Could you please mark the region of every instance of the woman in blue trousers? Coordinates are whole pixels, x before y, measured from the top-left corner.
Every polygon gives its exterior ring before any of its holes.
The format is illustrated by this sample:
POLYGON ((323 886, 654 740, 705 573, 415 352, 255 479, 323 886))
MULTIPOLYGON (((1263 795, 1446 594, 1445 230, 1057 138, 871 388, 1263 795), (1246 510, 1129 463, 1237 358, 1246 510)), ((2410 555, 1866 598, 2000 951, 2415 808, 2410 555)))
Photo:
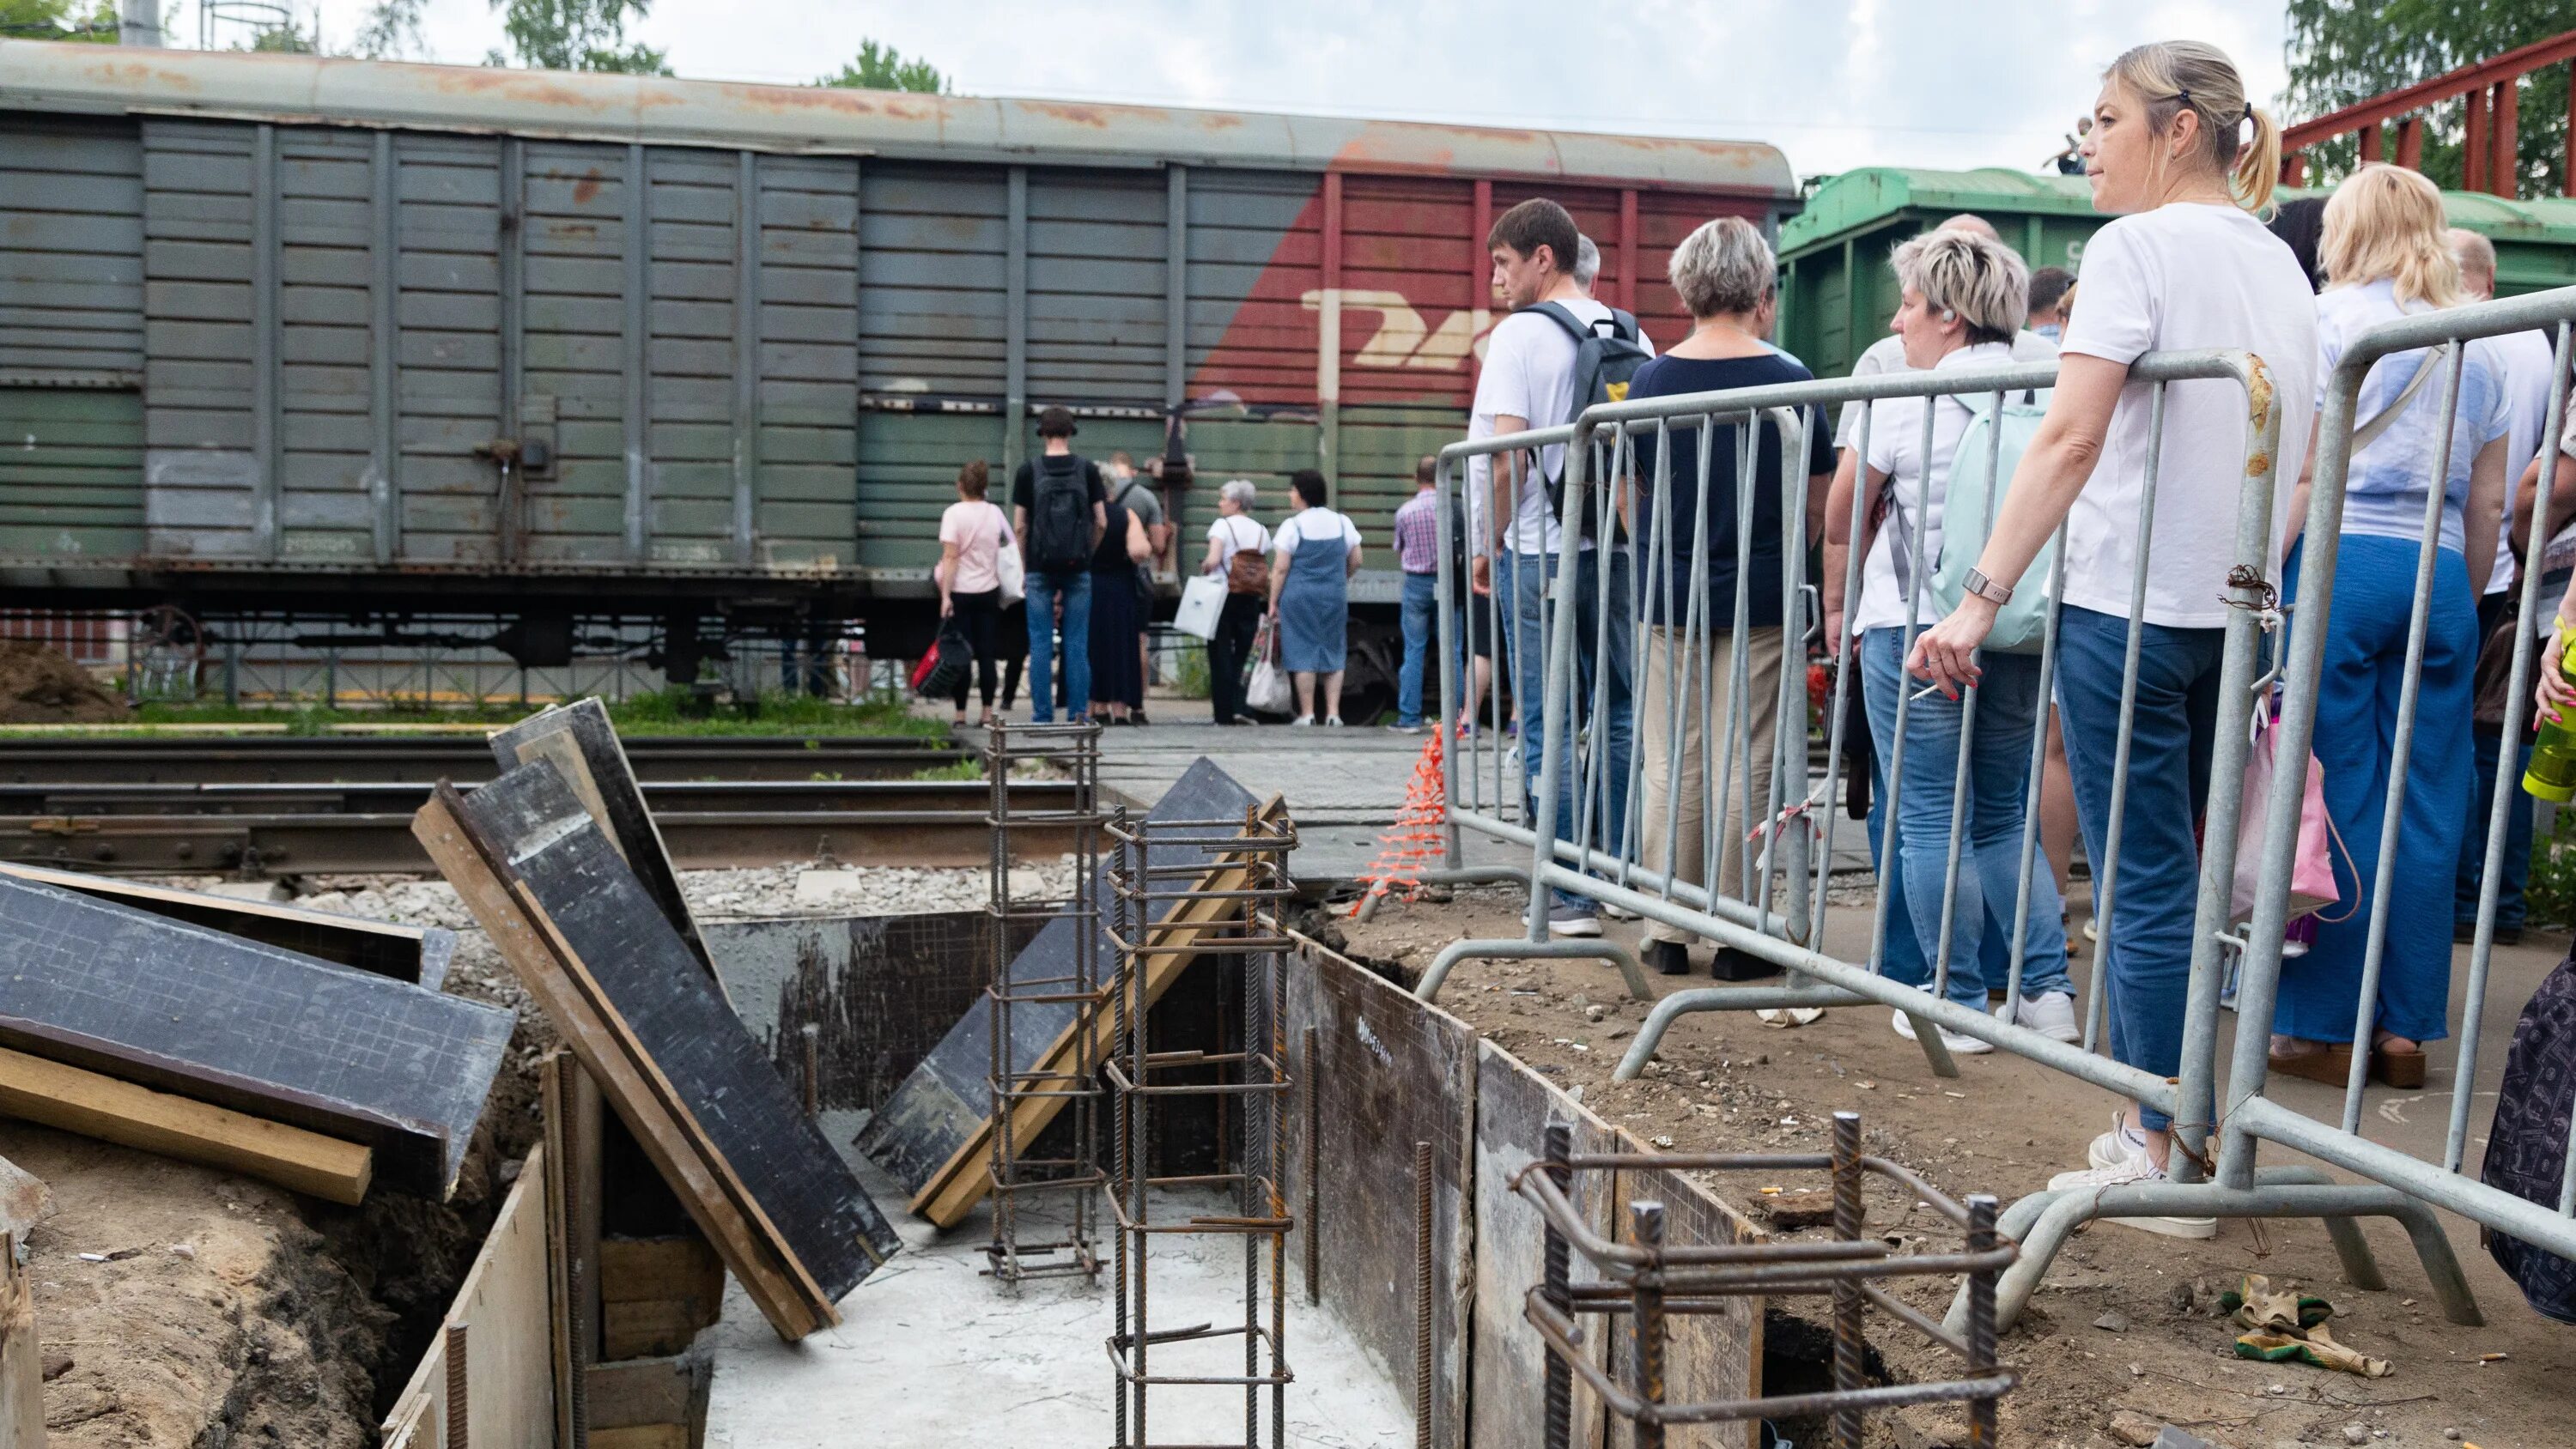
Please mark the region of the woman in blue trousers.
MULTIPOLYGON (((2419 349, 2379 358, 2360 384, 2318 696, 2314 747, 2327 808, 2350 859, 2334 858, 2339 907, 2321 916, 2310 950, 2281 964, 2270 1069, 2343 1086, 2358 1031, 2371 1033, 2371 1075, 2395 1087, 2424 1084, 2423 1042, 2445 1037, 2452 944, 2452 901, 2427 883, 2455 869, 2474 775, 2471 698, 2478 648, 2476 581, 2489 577, 2501 505, 2509 407, 2503 368, 2491 343, 2475 342, 2460 363, 2456 397, 2450 399, 2451 349, 2419 349), (2394 778, 2394 748, 2429 487, 2439 477, 2444 490, 2411 747, 2402 779, 2394 778), (2365 1012, 2359 1002, 2384 850, 2397 853, 2375 1000, 2365 1012), (2404 789, 2396 839, 2381 837, 2391 787, 2404 789), (2446 398, 2452 406, 2448 459, 2442 458, 2446 398)), ((2321 257, 2329 284, 2318 300, 2318 372, 2321 387, 2354 341, 2371 326, 2464 301, 2438 189, 2418 172, 2374 163, 2343 182, 2325 208, 2321 257)))

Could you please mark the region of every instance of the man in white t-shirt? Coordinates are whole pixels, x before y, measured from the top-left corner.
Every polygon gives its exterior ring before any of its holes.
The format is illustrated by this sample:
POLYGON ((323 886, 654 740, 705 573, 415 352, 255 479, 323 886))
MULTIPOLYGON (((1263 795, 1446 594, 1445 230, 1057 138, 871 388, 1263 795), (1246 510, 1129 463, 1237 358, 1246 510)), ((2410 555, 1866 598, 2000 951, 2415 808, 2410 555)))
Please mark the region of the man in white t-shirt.
MULTIPOLYGON (((2512 600, 2511 587, 2519 566, 2510 542, 2516 488, 2540 448, 2552 384, 2553 350, 2548 334, 2535 330, 2495 337, 2485 343, 2502 366, 2509 415, 2506 448, 2507 497, 2503 512, 2504 528, 2478 613, 2478 636, 2482 643, 2491 635, 2512 600)), ((2486 853, 2489 813, 2502 741, 2502 720, 2480 717, 2473 726, 2476 775, 2455 883, 2455 940, 2467 941, 2474 935, 2486 853)), ((2509 797, 2507 834, 2494 937, 2507 945, 2519 942, 2527 916, 2525 895, 2533 827, 2531 801, 2516 785, 2509 797)), ((2447 235, 2462 275, 2463 290, 2473 302, 2493 298, 2497 258, 2491 240, 2475 232, 2454 228, 2447 235)), ((2551 611, 2544 607, 2534 613, 2545 634, 2551 611)), ((2522 743, 2517 771, 2528 763, 2530 740, 2522 743)))
MULTIPOLYGON (((1555 320, 1524 310, 1551 301, 1595 328, 1613 321, 1613 310, 1585 295, 1570 270, 1582 240, 1569 213, 1552 201, 1533 198, 1498 217, 1488 237, 1496 287, 1513 310, 1491 332, 1471 413, 1469 439, 1561 425, 1571 419, 1577 344, 1555 320)), ((1513 689, 1520 719, 1524 779, 1533 821, 1543 753, 1545 643, 1540 626, 1542 596, 1559 563, 1565 539, 1546 481, 1563 476, 1566 448, 1558 445, 1527 453, 1470 459, 1470 489, 1493 497, 1492 517, 1473 536, 1471 569, 1476 589, 1500 586, 1512 645, 1513 689)), ((1622 839, 1633 726, 1629 675, 1636 610, 1624 553, 1613 549, 1607 655, 1599 662, 1610 671, 1605 716, 1594 746, 1606 750, 1602 800, 1593 811, 1594 839, 1614 844, 1622 839)), ((1567 741, 1592 698, 1599 608, 1598 552, 1589 539, 1577 540, 1577 719, 1568 722, 1567 741)), ((1599 935, 1595 909, 1584 899, 1558 891, 1550 910, 1550 929, 1559 935, 1599 935)), ((1572 840, 1576 828, 1575 759, 1569 750, 1558 793, 1558 838, 1572 840)))

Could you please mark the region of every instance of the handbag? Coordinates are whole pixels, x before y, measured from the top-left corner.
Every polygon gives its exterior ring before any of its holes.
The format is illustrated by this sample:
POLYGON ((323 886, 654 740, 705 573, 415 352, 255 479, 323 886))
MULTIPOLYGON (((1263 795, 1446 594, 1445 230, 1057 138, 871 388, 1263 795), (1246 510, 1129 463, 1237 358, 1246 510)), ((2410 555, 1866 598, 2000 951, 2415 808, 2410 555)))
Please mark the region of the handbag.
POLYGON ((952 617, 945 621, 932 649, 915 670, 913 688, 922 698, 934 700, 953 697, 966 685, 973 662, 972 647, 959 621, 952 617))
POLYGON ((1180 602, 1173 620, 1173 627, 1180 632, 1204 640, 1213 640, 1228 591, 1224 581, 1211 574, 1199 574, 1185 581, 1180 602))
MULTIPOLYGON (((1006 516, 999 523, 1001 537, 997 545, 995 568, 999 582, 1000 602, 1005 607, 1021 602, 1025 596, 1025 565, 1006 516)), ((996 505, 995 512, 1000 515, 1000 509, 996 505)))
MULTIPOLYGON (((2239 922, 2250 917, 2262 872, 2262 853, 2270 785, 2277 769, 2278 727, 2270 709, 2258 707, 2254 713, 2253 734, 2243 778, 2230 916, 2239 922)), ((2311 750, 2300 814, 2297 844, 2291 864, 2289 901, 2285 921, 2295 921, 2335 905, 2340 898, 2330 853, 2343 848, 2322 796, 2322 769, 2311 750)))
POLYGON ((1247 708, 1264 713, 1288 713, 1294 706, 1294 689, 1289 675, 1277 662, 1278 644, 1277 631, 1270 620, 1265 619, 1256 642, 1256 661, 1245 689, 1244 702, 1247 708))

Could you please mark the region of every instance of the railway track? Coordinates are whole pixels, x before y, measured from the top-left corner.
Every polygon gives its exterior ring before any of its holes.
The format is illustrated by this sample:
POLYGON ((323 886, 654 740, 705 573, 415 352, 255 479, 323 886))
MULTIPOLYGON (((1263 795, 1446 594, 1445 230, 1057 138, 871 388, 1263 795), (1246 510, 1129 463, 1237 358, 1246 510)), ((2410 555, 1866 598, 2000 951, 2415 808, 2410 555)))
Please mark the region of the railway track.
MULTIPOLYGON (((462 778, 472 761, 452 755, 430 779, 296 780, 0 779, 0 859, 117 874, 399 873, 428 871, 430 864, 409 829, 435 778, 454 777, 467 790, 493 773, 485 751, 475 778, 462 778)), ((674 860, 682 868, 717 868, 827 858, 846 864, 977 865, 989 860, 989 787, 982 781, 890 779, 654 778, 674 768, 704 770, 731 764, 748 772, 784 773, 786 751, 641 751, 629 750, 661 766, 643 780, 644 793, 674 860)), ((1069 783, 1023 780, 1010 786, 1014 811, 1061 810, 1071 799, 1069 783)), ((242 760, 191 760, 155 756, 148 767, 165 775, 239 774, 242 760)), ((914 770, 955 757, 953 751, 906 747, 865 757, 887 768, 898 757, 914 770)), ((1035 828, 1014 834, 1015 845, 1034 858, 1066 849, 1070 836, 1035 828)), ((257 761, 284 774, 321 768, 292 751, 261 749, 257 761)), ((816 763, 860 764, 859 752, 828 747, 811 752, 816 763)), ((381 764, 390 742, 367 741, 381 764)), ((431 757, 423 752, 407 758, 416 772, 431 757)))
MULTIPOLYGON (((165 738, 36 736, 0 738, 0 782, 60 784, 392 783, 477 782, 491 778, 496 769, 489 747, 479 735, 438 736, 165 738)), ((633 736, 622 741, 639 779, 646 781, 721 780, 729 781, 896 780, 966 757, 951 740, 898 737, 633 736)))

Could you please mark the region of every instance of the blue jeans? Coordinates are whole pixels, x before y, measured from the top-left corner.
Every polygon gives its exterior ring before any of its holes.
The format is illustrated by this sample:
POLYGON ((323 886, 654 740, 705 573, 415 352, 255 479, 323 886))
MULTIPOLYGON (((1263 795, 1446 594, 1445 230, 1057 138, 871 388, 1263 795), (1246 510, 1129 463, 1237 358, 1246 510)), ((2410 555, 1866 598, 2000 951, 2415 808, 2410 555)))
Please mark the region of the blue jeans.
POLYGON ((1401 612, 1404 652, 1399 678, 1398 725, 1409 728, 1421 725, 1423 717, 1424 676, 1434 633, 1437 575, 1429 573, 1407 573, 1404 577, 1401 612))
POLYGON ((1025 577, 1029 646, 1029 679, 1032 723, 1052 722, 1055 697, 1051 677, 1056 644, 1055 600, 1062 598, 1061 634, 1067 678, 1068 718, 1079 721, 1086 718, 1090 695, 1089 626, 1091 575, 1087 568, 1058 574, 1030 571, 1025 577))
MULTIPOLYGON (((2108 1032, 2113 1059, 2160 1077, 2178 1076, 2199 882, 2196 824, 2208 792, 2224 637, 2222 628, 2176 628, 2143 623, 2126 801, 2111 918, 2101 925, 2099 947, 2108 1032)), ((2057 687, 2060 721, 2087 854, 2099 882, 2110 857, 2108 834, 2128 619, 2068 605, 2061 606, 2057 687)), ((2142 1106, 2138 1125, 2148 1130, 2166 1130, 2171 1118, 2142 1106)))
MULTIPOLYGON (((2489 816, 2502 741, 2501 728, 2479 725, 2473 728, 2476 776, 2469 803, 2455 883, 2454 924, 2459 929, 2475 925, 2486 857, 2489 816)), ((2527 921, 2526 886, 2533 849, 2534 818, 2531 798, 2519 786, 2520 773, 2529 767, 2533 743, 2527 738, 2516 752, 2513 768, 2517 773, 2505 806, 2508 818, 2496 917, 2498 928, 2521 929, 2527 921)))
MULTIPOLYGON (((1612 550, 1608 623, 1606 719, 1596 721, 1590 748, 1607 752, 1600 780, 1606 797, 1592 812, 1594 848, 1622 849, 1633 737, 1632 679, 1637 601, 1625 552, 1612 550)), ((1533 825, 1537 817, 1535 792, 1541 779, 1544 748, 1546 645, 1540 622, 1542 597, 1558 573, 1558 557, 1514 553, 1505 558, 1510 571, 1513 689, 1519 712, 1524 779, 1533 825)), ((1566 762, 1557 788, 1557 839, 1572 842, 1577 825, 1576 783, 1586 772, 1576 768, 1582 757, 1570 747, 1594 701, 1595 657, 1601 622, 1597 549, 1578 552, 1574 718, 1568 721, 1566 762)), ((1558 904, 1576 905, 1576 897, 1557 891, 1558 904)))
MULTIPOLYGON (((2438 552, 2399 828, 2393 842, 2382 835, 2420 546, 2412 540, 2346 533, 2341 539, 2318 687, 2314 751, 2323 775, 2323 798, 2346 851, 2331 855, 2342 906, 2321 914, 2309 952, 2282 963, 2273 1031, 2319 1042, 2353 1041, 2381 851, 2397 852, 2372 1022, 2418 1043, 2447 1037, 2448 986, 2453 952, 2451 907, 2430 884, 2456 875, 2475 772, 2470 758, 2473 675, 2478 648, 2476 600, 2461 553, 2438 552)), ((2284 588, 2295 591, 2301 562, 2293 553, 2284 588)))
MULTIPOLYGON (((1969 760, 1969 791, 1952 919, 1946 998, 1982 1011, 1989 985, 2004 985, 2003 973, 1989 981, 1983 969, 1988 956, 1999 956, 2008 974, 2010 919, 2018 898, 2031 746, 2039 715, 2038 660, 2034 655, 1985 654, 1969 760), (1990 935, 2002 950, 1986 950, 1990 935)), ((1964 704, 1935 695, 1906 702, 1904 777, 1895 799, 1897 883, 1916 942, 1911 985, 1929 980, 1922 963, 1937 962, 1964 704)), ((2059 897, 2044 855, 2035 856, 2022 988, 2025 996, 2071 991, 2059 915, 2059 897)), ((1901 627, 1867 630, 1859 648, 1875 751, 1884 759, 1895 754, 1897 705, 1907 689, 1901 627)))

